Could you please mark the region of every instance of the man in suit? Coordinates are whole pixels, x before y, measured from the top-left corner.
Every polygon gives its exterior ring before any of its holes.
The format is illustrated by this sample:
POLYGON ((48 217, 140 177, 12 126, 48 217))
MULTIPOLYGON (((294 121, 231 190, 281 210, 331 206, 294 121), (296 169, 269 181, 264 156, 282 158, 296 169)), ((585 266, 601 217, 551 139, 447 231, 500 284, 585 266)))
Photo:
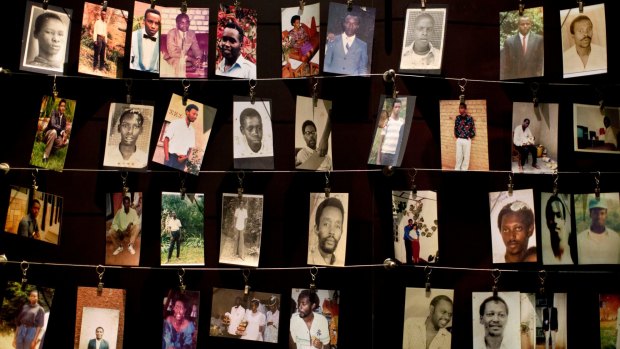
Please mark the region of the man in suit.
POLYGON ((324 72, 352 75, 360 75, 369 73, 368 60, 367 44, 356 36, 358 30, 360 25, 360 16, 355 14, 349 14, 344 18, 343 25, 343 32, 336 36, 332 33, 327 34, 327 43, 325 57, 324 72))
POLYGON ((102 338, 104 333, 104 329, 101 327, 97 327, 96 330, 96 338, 94 339, 89 340, 88 347, 88 349, 109 349, 109 345, 107 341, 106 340, 102 338))
POLYGON ((519 78, 536 77, 543 75, 544 44, 542 36, 535 33, 531 32, 531 19, 527 16, 523 16, 519 18, 518 27, 518 33, 507 38, 501 53, 501 70, 500 79, 503 80, 519 78))
POLYGON ((58 102, 57 110, 52 111, 48 124, 44 132, 45 138, 45 150, 43 156, 43 163, 47 163, 53 149, 59 149, 66 145, 67 138, 68 136, 66 130, 67 119, 65 114, 66 108, 66 100, 62 99, 58 102))
MULTIPOLYGON (((190 25, 190 19, 187 14, 181 13, 176 18, 176 27, 170 30, 167 35, 167 40, 166 44, 167 50, 163 58, 169 63, 173 70, 169 76, 172 77, 186 77, 186 63, 190 60, 190 64, 196 67, 200 66, 201 62, 202 52, 199 46, 195 31, 189 29, 190 25)), ((162 75, 164 73, 162 68, 162 75)))
POLYGON ((159 31, 161 23, 161 15, 159 11, 155 9, 149 8, 145 11, 144 20, 144 28, 139 28, 132 33, 130 67, 131 69, 155 73, 159 73, 159 57, 160 53, 159 46, 160 44, 159 31))
POLYGON ((556 345, 556 337, 558 329, 558 316, 556 307, 548 307, 543 309, 543 330, 545 334, 545 349, 549 349, 551 348, 555 349, 556 345), (551 336, 551 346, 549 342, 551 336))

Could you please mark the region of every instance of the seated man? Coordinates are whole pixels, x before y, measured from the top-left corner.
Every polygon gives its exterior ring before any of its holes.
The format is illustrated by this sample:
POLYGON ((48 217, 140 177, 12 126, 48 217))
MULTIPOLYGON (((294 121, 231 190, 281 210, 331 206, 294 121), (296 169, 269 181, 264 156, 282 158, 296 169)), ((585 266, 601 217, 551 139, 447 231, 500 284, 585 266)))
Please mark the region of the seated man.
POLYGON ((523 171, 523 167, 527 161, 528 153, 532 153, 532 167, 538 169, 539 167, 537 164, 537 148, 534 143, 534 138, 529 128, 530 122, 529 118, 525 118, 522 123, 522 125, 517 126, 514 131, 513 139, 513 143, 520 155, 519 170, 523 171))
POLYGON ((108 232, 108 236, 110 237, 116 248, 112 254, 116 256, 124 250, 122 241, 127 234, 130 238, 128 246, 128 250, 132 255, 135 254, 135 250, 133 246, 136 239, 141 230, 140 220, 135 209, 130 207, 130 198, 126 195, 123 199, 123 207, 117 211, 114 217, 112 225, 108 232))
POLYGON ((47 162, 53 149, 58 149, 64 147, 67 143, 67 119, 65 115, 66 107, 66 100, 62 99, 58 104, 57 109, 51 113, 49 121, 43 133, 44 135, 45 150, 43 156, 43 163, 47 162))

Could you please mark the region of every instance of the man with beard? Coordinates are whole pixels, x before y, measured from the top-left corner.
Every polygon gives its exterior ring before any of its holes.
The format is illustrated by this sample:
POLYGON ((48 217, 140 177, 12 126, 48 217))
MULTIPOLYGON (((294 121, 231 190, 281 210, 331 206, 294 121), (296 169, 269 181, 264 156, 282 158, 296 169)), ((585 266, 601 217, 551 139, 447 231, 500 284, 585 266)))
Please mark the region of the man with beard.
POLYGON ((243 57, 241 51, 245 35, 241 27, 237 24, 231 21, 226 24, 222 33, 222 37, 219 44, 220 52, 223 57, 217 65, 216 70, 216 75, 224 76, 247 79, 256 79, 256 65, 243 57))
POLYGON ((183 297, 182 297, 174 301, 174 306, 171 314, 164 320, 163 335, 162 339, 163 343, 162 347, 168 349, 181 349, 192 348, 194 347, 193 338, 195 330, 194 322, 187 319, 186 314, 188 307, 187 300, 183 297))
POLYGON ((183 171, 185 171, 185 168, 196 142, 195 137, 196 132, 192 124, 198 117, 199 108, 194 104, 188 104, 185 109, 185 118, 180 118, 173 121, 166 127, 164 138, 164 165, 183 171))
POLYGON ((573 19, 570 25, 570 33, 572 36, 575 44, 568 49, 563 54, 563 59, 564 75, 575 73, 599 70, 603 73, 607 71, 607 57, 606 48, 592 43, 593 31, 593 24, 591 20, 588 16, 582 14, 573 19))
POLYGON ((567 211, 564 203, 558 196, 551 196, 547 201, 545 210, 546 222, 550 236, 550 244, 552 253, 543 253, 544 264, 573 264, 569 247, 568 240, 570 233, 569 229, 566 225, 567 219, 567 211), (550 258, 544 258, 546 254, 550 258))
POLYGON ((117 130, 121 137, 120 143, 116 146, 107 146, 104 159, 104 166, 138 169, 147 167, 148 155, 137 147, 136 143, 139 136, 142 132, 144 119, 143 115, 137 109, 128 109, 122 113, 119 119, 117 130))
POLYGON ((577 237, 579 264, 620 264, 620 238, 617 232, 607 227, 606 224, 608 209, 603 197, 599 199, 595 198, 590 198, 588 206, 591 220, 591 224, 589 228, 579 233, 577 237))
POLYGON ((344 262, 337 257, 334 253, 337 247, 343 232, 344 208, 340 200, 336 198, 331 197, 325 199, 318 207, 316 211, 315 220, 314 232, 317 236, 318 243, 317 246, 313 246, 309 252, 308 260, 308 264, 320 265, 343 266, 344 262))
POLYGON ((312 169, 308 167, 311 162, 313 169, 320 171, 328 171, 332 169, 331 158, 327 155, 321 156, 320 152, 317 148, 317 129, 315 123, 310 120, 306 120, 302 125, 302 131, 304 140, 306 144, 306 147, 302 148, 297 152, 295 166, 298 167, 303 166, 304 169, 312 169), (313 166, 317 164, 317 167, 313 166))
POLYGON ((326 318, 322 314, 315 312, 319 305, 319 299, 316 293, 309 290, 302 290, 299 294, 297 302, 297 312, 293 314, 290 320, 290 326, 289 349, 307 349, 311 348, 324 349, 328 349, 330 341, 328 322, 326 318))
POLYGON ((505 205, 500 211, 498 215, 498 228, 506 248, 504 257, 506 263, 533 262, 537 262, 536 247, 528 247, 529 238, 534 234, 535 229, 534 214, 527 204, 521 201, 515 201, 505 205))
POLYGON ((404 326, 404 338, 403 349, 450 349, 451 345, 451 334, 446 327, 451 322, 453 311, 453 302, 448 296, 440 295, 433 298, 430 303, 428 316, 424 319, 418 319, 411 317, 406 319, 404 326))
POLYGON ((160 44, 159 31, 161 23, 161 15, 159 11, 148 7, 144 16, 144 28, 140 28, 132 32, 130 67, 131 69, 155 73, 159 73, 159 58, 160 54, 159 46, 160 44))
POLYGON ((18 231, 17 235, 30 238, 40 239, 40 234, 38 225, 37 221, 37 217, 40 210, 41 205, 39 200, 33 199, 30 206, 28 214, 22 218, 20 222, 18 227, 18 231))
POLYGON ((500 296, 493 296, 484 300, 481 304, 479 310, 480 324, 484 326, 485 333, 484 337, 474 338, 474 349, 506 349, 513 346, 508 343, 503 342, 504 334, 504 330, 507 323, 509 311, 507 304, 500 296))
POLYGON ((90 339, 88 343, 88 349, 109 349, 109 345, 107 341, 103 339, 104 329, 101 327, 97 327, 96 330, 96 336, 94 339, 90 339))

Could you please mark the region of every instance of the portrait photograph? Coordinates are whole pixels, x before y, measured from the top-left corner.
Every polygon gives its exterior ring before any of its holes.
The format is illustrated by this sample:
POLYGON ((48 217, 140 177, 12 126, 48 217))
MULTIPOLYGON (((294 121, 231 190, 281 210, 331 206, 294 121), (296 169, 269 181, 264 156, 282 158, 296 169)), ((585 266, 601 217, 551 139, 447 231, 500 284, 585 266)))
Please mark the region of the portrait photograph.
POLYGON ((97 340, 99 340, 99 349, 104 349, 103 339, 110 349, 114 348, 119 349, 123 349, 123 338, 125 315, 126 289, 103 288, 99 295, 97 287, 77 287, 76 313, 76 317, 74 341, 74 349, 85 349, 96 348, 97 340), (91 347, 90 340, 94 340, 91 347))
POLYGON ((163 7, 162 14, 160 52, 160 77, 202 79, 208 77, 208 52, 209 30, 209 8, 188 7, 185 13, 180 12, 179 7, 163 7))
POLYGON ((558 114, 559 104, 554 104, 539 103, 535 108, 534 103, 529 103, 513 102, 512 135, 511 166, 512 172, 517 173, 550 174, 557 170, 558 166, 558 114))
POLYGON ((425 9, 417 8, 408 8, 406 12, 402 49, 400 59, 399 72, 404 73, 431 74, 440 74, 442 63, 446 22, 446 16, 447 8, 443 7, 430 7, 425 9))
POLYGON ((594 193, 584 194, 574 194, 575 219, 576 225, 578 257, 578 264, 620 264, 620 237, 617 232, 620 232, 620 193, 617 192, 613 193, 600 193, 600 198, 597 199, 594 193))
POLYGON ((540 227, 542 259, 544 265, 573 264, 577 261, 577 254, 576 235, 573 230, 571 223, 574 217, 574 214, 571 203, 571 196, 568 194, 561 194, 553 195, 553 193, 542 192, 540 204, 540 227))
POLYGON ((161 246, 160 257, 161 265, 205 265, 204 249, 205 245, 204 238, 204 222, 205 202, 203 193, 187 193, 183 194, 176 192, 162 192, 162 198, 161 225, 161 246))
POLYGON ((536 231, 536 225, 533 189, 524 189, 522 190, 514 190, 511 196, 507 191, 495 192, 489 192, 491 235, 493 257, 493 263, 512 263, 533 262, 537 262, 536 231))
POLYGON ((106 193, 106 233, 105 265, 117 265, 138 266, 139 264, 141 247, 141 234, 143 206, 143 194, 140 192, 130 192, 126 193, 106 193))
POLYGON ((385 95, 381 95, 372 145, 369 156, 368 163, 372 165, 395 166, 400 166, 402 162, 406 148, 414 112, 416 96, 400 96, 395 99, 385 95))
POLYGON ((540 77, 544 75, 544 24, 543 7, 525 8, 521 16, 518 10, 501 12, 499 14, 500 80, 506 80, 536 77, 540 77))
POLYGON ((149 148, 154 116, 154 107, 147 105, 116 103, 111 103, 109 112, 107 133, 106 134, 106 145, 103 164, 104 167, 116 168, 128 170, 147 170, 149 148))
POLYGON ((563 57, 563 77, 566 78, 607 73, 607 43, 606 34, 605 11, 604 3, 595 5, 583 6, 583 13, 580 13, 579 8, 573 8, 560 11, 561 34, 563 57))
POLYGON ((215 68, 215 75, 244 79, 257 79, 257 10, 234 5, 235 4, 224 4, 220 3, 217 16, 217 24, 215 68))
POLYGON ((489 166, 487 123, 487 105, 486 100, 467 100, 464 104, 457 100, 440 100, 440 107, 441 162, 443 170, 468 171, 466 170, 488 171, 489 166))
POLYGON ((34 191, 30 188, 10 186, 10 193, 9 202, 4 229, 5 232, 18 235, 18 236, 57 245, 59 244, 61 229, 63 205, 63 198, 56 195, 39 191, 34 191))
MULTIPOLYGON (((338 348, 339 299, 339 290, 334 290, 314 289, 316 290, 293 288, 291 291, 291 297, 290 301, 291 309, 291 314, 289 326, 289 349, 312 348, 338 348), (311 322, 309 334, 307 323, 311 322)), ((265 331, 269 330, 269 325, 265 331)), ((279 327, 277 323, 275 327, 279 327)))
POLYGON ((331 193, 328 198, 324 193, 310 193, 310 204, 308 250, 307 264, 311 265, 340 266, 345 266, 347 231, 348 204, 349 193, 331 193))
POLYGON ((418 191, 415 196, 412 191, 392 191, 393 236, 394 244, 394 257, 403 264, 420 264, 435 263, 438 255, 438 224, 437 193, 433 191, 418 191))
POLYGON ((123 68, 125 60, 125 40, 128 27, 128 11, 109 7, 104 11, 100 4, 85 2, 83 16, 81 26, 80 49, 78 68, 78 72, 86 74, 114 78, 121 78, 123 75, 123 68))
POLYGON ((425 349, 429 347, 440 349, 451 349, 451 337, 453 310, 454 290, 444 289, 431 289, 429 293, 425 288, 406 288, 405 294, 404 307, 403 349, 425 349), (431 338, 427 338, 427 328, 432 328, 436 332, 431 338))
POLYGON ((233 145, 234 169, 274 169, 274 160, 273 137, 271 114, 271 100, 258 98, 253 105, 247 97, 235 97, 233 99, 233 145))
POLYGON ((237 194, 222 193, 222 213, 219 263, 228 264, 258 267, 259 263, 262 233, 263 209, 264 200, 263 195, 257 195, 245 194, 241 197, 237 194))
POLYGON ((239 290, 220 288, 213 288, 213 293, 210 323, 210 336, 230 338, 253 341, 277 343, 280 318, 280 309, 281 298, 280 294, 261 292, 251 290, 245 295, 243 289, 239 290))
POLYGON ((521 344, 521 348, 533 349, 538 348, 553 349, 567 349, 567 293, 555 293, 542 295, 531 293, 521 293, 520 324, 521 344))
POLYGON ((332 145, 331 140, 332 140, 330 116, 332 105, 332 101, 321 99, 317 99, 316 108, 314 106, 312 97, 297 96, 296 105, 295 128, 295 168, 298 169, 320 171, 329 171, 333 170, 332 145))
POLYGON ((573 104, 574 130, 574 150, 578 152, 590 152, 616 154, 620 154, 620 148, 618 142, 620 138, 620 108, 605 107, 602 112, 598 105, 573 104))
POLYGON ((182 96, 173 93, 171 98, 153 156, 152 161, 196 176, 199 174, 217 110, 215 108, 187 98, 187 105, 183 105, 182 96))
POLYGON ((52 96, 44 96, 42 100, 37 126, 33 148, 30 161, 30 165, 47 169, 61 172, 64 166, 68 148, 76 106, 76 101, 52 96))
POLYGON ((171 348, 196 349, 197 345, 200 305, 200 292, 186 290, 183 292, 177 289, 170 289, 164 298, 163 303, 163 319, 162 342, 162 348, 166 349, 171 348))
POLYGON ((136 1, 134 3, 131 30, 131 36, 129 64, 130 69, 140 71, 151 73, 159 73, 160 43, 161 42, 160 33, 163 17, 162 11, 165 9, 160 6, 151 6, 151 3, 136 1))
POLYGON ((347 4, 330 2, 329 7, 324 56, 323 71, 325 72, 344 75, 366 75, 371 73, 371 66, 376 10, 375 8, 363 6, 352 5, 352 10, 349 12, 347 4))
POLYGON ((47 11, 43 9, 41 4, 29 1, 26 4, 20 63, 20 70, 52 75, 64 73, 64 65, 68 60, 68 52, 72 11, 71 9, 48 5, 47 11))
POLYGON ((599 300, 600 338, 601 348, 620 348, 620 294, 599 294, 599 300))
POLYGON ((0 346, 4 348, 26 348, 43 349, 46 332, 54 295, 54 289, 30 284, 23 284, 19 282, 12 281, 8 281, 3 294, 4 296, 0 313, 0 346))
POLYGON ((314 4, 305 4, 302 11, 299 6, 284 8, 281 9, 282 51, 282 78, 288 78, 318 75, 320 70, 320 25, 320 3, 314 4))
POLYGON ((490 346, 505 349, 521 349, 520 312, 520 292, 499 292, 495 298, 492 292, 472 292, 473 349, 484 349, 490 346))

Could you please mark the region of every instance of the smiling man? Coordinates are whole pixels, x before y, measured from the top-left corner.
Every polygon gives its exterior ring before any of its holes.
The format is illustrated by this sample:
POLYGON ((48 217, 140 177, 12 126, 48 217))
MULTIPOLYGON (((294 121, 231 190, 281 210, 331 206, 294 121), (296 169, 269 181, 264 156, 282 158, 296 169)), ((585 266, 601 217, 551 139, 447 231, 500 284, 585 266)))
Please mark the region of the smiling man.
POLYGON ((535 230, 534 214, 530 207, 525 203, 521 201, 515 201, 505 205, 500 211, 498 215, 498 227, 504 243, 506 247, 505 258, 505 263, 532 262, 536 262, 537 259, 535 246, 528 248, 529 239, 533 234, 535 230))
POLYGON ((104 329, 101 327, 97 327, 96 330, 96 336, 94 339, 90 339, 88 345, 88 349, 109 349, 109 345, 107 341, 103 338, 104 333, 104 329))
POLYGON ((121 137, 120 141, 118 145, 107 146, 104 161, 104 166, 138 169, 146 167, 148 160, 148 155, 143 151, 138 148, 136 144, 139 136, 142 132, 144 120, 143 115, 137 109, 128 109, 123 112, 119 118, 117 130, 121 137))
POLYGON ((509 344, 504 342, 504 332, 508 319, 509 310, 506 302, 500 296, 493 296, 484 300, 481 304, 479 310, 480 324, 484 326, 484 336, 477 339, 475 337, 474 345, 474 349, 504 349, 509 348, 509 344))
POLYGON ((335 254, 336 249, 343 233, 344 215, 344 208, 341 201, 333 197, 325 199, 317 208, 315 218, 315 224, 313 230, 317 237, 318 242, 317 246, 313 246, 309 252, 308 260, 308 264, 323 265, 330 265, 343 266, 344 262, 339 259, 335 254))
POLYGON ((221 39, 219 40, 219 44, 220 53, 223 57, 216 67, 216 75, 248 79, 256 79, 256 65, 243 57, 241 53, 245 36, 241 27, 236 23, 231 21, 226 24, 223 30, 221 39))

